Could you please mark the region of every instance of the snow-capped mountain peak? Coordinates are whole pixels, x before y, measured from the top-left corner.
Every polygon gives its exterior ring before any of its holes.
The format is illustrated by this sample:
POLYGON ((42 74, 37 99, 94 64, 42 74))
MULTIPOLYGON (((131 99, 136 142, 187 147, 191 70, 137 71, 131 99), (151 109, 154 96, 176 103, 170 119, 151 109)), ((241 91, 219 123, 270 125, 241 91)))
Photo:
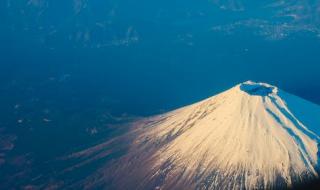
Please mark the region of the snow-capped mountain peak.
POLYGON ((318 166, 319 160, 318 153, 320 108, 316 105, 284 92, 276 87, 268 84, 249 81, 240 84, 222 93, 192 105, 181 108, 174 111, 137 122, 130 135, 134 140, 126 155, 103 171, 109 171, 114 168, 118 175, 106 175, 114 184, 116 188, 155 189, 262 189, 287 188, 313 179, 318 178, 318 166))
POLYGON ((274 86, 264 83, 256 83, 252 81, 249 81, 242 83, 238 85, 240 89, 241 90, 245 92, 246 92, 251 95, 262 96, 267 96, 271 94, 277 94, 278 92, 278 88, 274 86))

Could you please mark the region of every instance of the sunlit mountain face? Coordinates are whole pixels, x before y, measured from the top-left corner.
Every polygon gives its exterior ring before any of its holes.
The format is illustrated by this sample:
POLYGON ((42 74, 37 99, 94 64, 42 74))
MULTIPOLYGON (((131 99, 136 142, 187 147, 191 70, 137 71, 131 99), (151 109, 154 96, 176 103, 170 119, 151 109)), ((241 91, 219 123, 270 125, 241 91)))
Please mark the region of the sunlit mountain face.
MULTIPOLYGON (((154 142, 172 134, 163 130, 160 137, 149 136, 153 129, 162 130, 160 118, 167 116, 172 111, 227 90, 246 80, 262 81, 316 104, 320 105, 320 1, 268 0, 257 1, 247 0, 196 0, 160 1, 140 0, 136 1, 120 0, 74 0, 68 1, 46 0, 2 0, 0 4, 0 180, 0 189, 21 189, 105 187, 112 188, 122 185, 132 185, 147 172, 155 174, 154 182, 147 176, 150 183, 140 187, 172 187, 178 179, 172 179, 171 184, 154 173, 168 167, 164 161, 169 159, 171 152, 166 147, 178 152, 175 167, 180 166, 178 170, 167 169, 168 173, 188 174, 190 178, 197 176, 193 184, 181 183, 179 187, 214 187, 223 183, 218 175, 209 175, 221 164, 213 165, 206 163, 207 171, 191 172, 186 163, 200 164, 194 159, 189 160, 190 150, 180 153, 178 149, 185 143, 179 140, 177 145, 165 140, 139 160, 134 160, 138 152, 146 152, 138 137, 143 136, 152 139, 144 142, 151 148, 154 142), (136 169, 131 182, 122 183, 120 165, 127 159, 143 164, 147 156, 167 155, 164 160, 149 160, 154 169, 147 168, 139 173, 136 169), (110 177, 110 168, 120 170, 110 177), (156 128, 148 128, 150 120, 156 128), (189 172, 185 173, 180 168, 187 168, 189 172), (114 180, 120 183, 110 183, 114 180)), ((267 103, 260 121, 268 118, 267 123, 275 124, 280 131, 289 126, 298 128, 301 132, 296 136, 289 132, 272 134, 267 133, 269 138, 284 137, 287 144, 282 144, 278 155, 284 155, 286 151, 298 156, 293 165, 286 156, 284 165, 276 165, 271 162, 266 176, 254 178, 256 172, 250 167, 239 167, 248 173, 238 177, 240 183, 233 181, 233 187, 251 188, 286 187, 315 179, 317 170, 315 139, 302 135, 306 132, 301 126, 310 127, 299 117, 308 117, 309 113, 293 114, 301 124, 293 123, 294 119, 285 114, 284 110, 275 107, 275 103, 267 103), (274 182, 274 176, 280 176, 278 184, 274 182), (272 107, 271 112, 265 111, 268 106, 272 107), (300 143, 299 138, 306 140, 300 143), (301 179, 296 177, 301 174, 301 179)), ((280 142, 268 141, 265 145, 276 148, 280 142)), ((177 114, 174 118, 188 121, 189 116, 177 114)), ((230 174, 235 172, 234 168, 228 166, 226 171, 232 181, 230 174)), ((202 143, 204 151, 213 151, 209 145, 202 143)), ((262 91, 268 96, 271 92, 268 88, 262 91)), ((190 142, 195 142, 181 135, 180 138, 190 142)), ((245 156, 247 146, 241 146, 245 156)), ((124 165, 123 169, 137 166, 124 165)), ((263 161, 260 152, 256 156, 263 161)), ((217 159, 208 157, 207 162, 217 159)), ((249 158, 243 160, 248 166, 249 158)), ((200 135, 201 143, 206 138, 200 135)), ((261 93, 259 89, 250 93, 261 93)), ((178 125, 167 125, 168 129, 178 125)), ((221 144, 213 139, 209 140, 214 143, 221 144)))
MULTIPOLYGON (((11 177, 6 177, 7 181, 3 182, 2 187, 9 188, 16 184, 23 188, 40 189, 52 188, 57 189, 167 189, 279 189, 305 188, 309 184, 319 179, 319 142, 320 106, 283 91, 275 86, 264 83, 259 83, 248 81, 237 85, 226 91, 196 103, 165 113, 154 116, 134 119, 125 123, 115 125, 118 129, 109 130, 114 134, 86 148, 71 152, 46 162, 44 165, 31 167, 30 155, 26 155, 15 161, 20 166, 26 164, 26 170, 18 173, 11 177), (113 133, 122 129, 121 133, 113 133), (10 181, 16 179, 20 181, 10 181)), ((3 150, 9 150, 13 148, 15 140, 7 136, 8 144, 1 143, 3 150)))
POLYGON ((92 175, 81 181, 69 186, 78 188, 85 187, 91 189, 99 188, 110 189, 283 189, 294 188, 318 178, 319 166, 319 141, 320 107, 283 91, 274 86, 250 81, 238 85, 224 92, 194 104, 160 115, 139 120, 133 123, 130 131, 123 135, 88 149, 73 154, 63 160, 78 160, 79 164, 68 167, 68 173, 111 156, 119 150, 114 145, 129 141, 128 149, 124 155, 109 164, 103 165, 92 175))

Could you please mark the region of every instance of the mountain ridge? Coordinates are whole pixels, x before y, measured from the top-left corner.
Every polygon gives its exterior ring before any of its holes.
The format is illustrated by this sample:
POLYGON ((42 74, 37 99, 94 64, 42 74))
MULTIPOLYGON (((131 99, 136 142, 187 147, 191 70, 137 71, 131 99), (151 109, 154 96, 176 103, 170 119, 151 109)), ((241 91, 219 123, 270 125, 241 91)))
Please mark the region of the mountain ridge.
MULTIPOLYGON (((274 86, 268 84, 249 81, 240 84, 224 92, 194 104, 163 114, 136 122, 128 134, 116 140, 120 142, 130 139, 130 146, 124 156, 99 170, 94 177, 88 179, 93 188, 98 184, 116 189, 126 189, 130 188, 139 189, 282 189, 294 187, 298 185, 318 178, 318 162, 319 130, 313 131, 309 129, 317 129, 320 123, 317 121, 313 123, 307 122, 310 128, 306 126, 289 109, 285 99, 289 97, 291 107, 293 102, 300 102, 299 108, 310 107, 310 103, 286 93, 274 86)), ((96 149, 89 149, 89 151, 103 151, 105 146, 96 149)), ((301 108, 300 113, 306 111, 301 108)), ((318 108, 316 114, 320 113, 318 108)), ((89 153, 85 150, 83 154, 89 153)))

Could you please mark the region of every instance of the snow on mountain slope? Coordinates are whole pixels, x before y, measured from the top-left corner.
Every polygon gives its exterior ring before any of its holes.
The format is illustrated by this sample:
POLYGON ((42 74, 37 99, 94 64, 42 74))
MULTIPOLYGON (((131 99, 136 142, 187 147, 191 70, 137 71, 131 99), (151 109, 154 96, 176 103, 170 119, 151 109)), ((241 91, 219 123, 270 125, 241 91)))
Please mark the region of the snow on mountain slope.
POLYGON ((168 113, 137 122, 133 130, 128 134, 133 140, 127 154, 120 159, 101 169, 100 174, 91 178, 91 185, 109 183, 109 187, 117 189, 263 189, 271 189, 286 188, 318 178, 318 148, 320 125, 320 107, 297 97, 284 92, 273 86, 249 81, 238 85, 229 90, 200 102, 168 113))

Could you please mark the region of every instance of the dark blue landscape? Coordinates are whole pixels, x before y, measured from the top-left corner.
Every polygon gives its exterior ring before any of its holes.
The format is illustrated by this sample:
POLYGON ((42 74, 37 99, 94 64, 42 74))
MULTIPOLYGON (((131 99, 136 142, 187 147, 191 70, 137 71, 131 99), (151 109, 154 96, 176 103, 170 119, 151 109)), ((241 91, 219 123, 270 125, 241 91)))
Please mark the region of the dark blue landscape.
POLYGON ((163 113, 201 100, 228 89, 237 84, 249 80, 266 82, 314 103, 320 105, 320 4, 319 0, 287 1, 278 4, 275 0, 253 1, 231 0, 171 1, 83 0, 65 1, 43 0, 5 0, 0 3, 0 130, 0 189, 26 189, 63 188, 78 181, 105 162, 122 154, 126 149, 121 149, 116 153, 68 175, 61 172, 75 163, 67 162, 58 162, 60 158, 106 141, 128 130, 125 124, 136 119, 163 113))

